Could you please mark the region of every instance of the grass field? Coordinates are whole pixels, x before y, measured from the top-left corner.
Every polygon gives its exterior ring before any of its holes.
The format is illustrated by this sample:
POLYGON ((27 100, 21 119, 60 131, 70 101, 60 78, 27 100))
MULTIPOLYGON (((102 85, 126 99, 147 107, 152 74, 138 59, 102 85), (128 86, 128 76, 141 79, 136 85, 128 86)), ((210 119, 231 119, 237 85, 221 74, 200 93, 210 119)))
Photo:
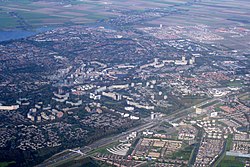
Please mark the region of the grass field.
POLYGON ((234 135, 230 134, 227 139, 226 147, 226 151, 230 151, 232 144, 233 140, 233 136, 234 135))
POLYGON ((0 167, 7 167, 11 165, 11 164, 15 164, 17 162, 13 161, 10 161, 12 162, 0 162, 0 167))
POLYGON ((244 163, 238 158, 230 156, 225 156, 222 160, 218 166, 219 167, 244 167, 244 163))
POLYGON ((246 94, 246 95, 240 97, 240 101, 241 100, 245 101, 250 100, 250 94, 246 94))
POLYGON ((187 106, 192 106, 202 102, 203 101, 207 100, 209 99, 205 97, 193 96, 189 96, 181 98, 181 102, 187 106))
POLYGON ((96 153, 107 154, 111 154, 107 149, 107 148, 111 148, 119 144, 119 142, 115 142, 113 143, 112 143, 108 145, 102 147, 92 151, 89 153, 87 154, 92 155, 96 153))
POLYGON ((192 146, 188 146, 172 154, 171 158, 176 159, 189 160, 191 155, 194 148, 192 146))
POLYGON ((202 108, 203 109, 213 105, 219 102, 220 101, 216 100, 214 101, 213 101, 204 105, 199 108, 202 108))
POLYGON ((242 86, 242 81, 240 81, 234 80, 236 81, 231 81, 227 83, 228 86, 233 87, 242 87, 243 85, 242 86))

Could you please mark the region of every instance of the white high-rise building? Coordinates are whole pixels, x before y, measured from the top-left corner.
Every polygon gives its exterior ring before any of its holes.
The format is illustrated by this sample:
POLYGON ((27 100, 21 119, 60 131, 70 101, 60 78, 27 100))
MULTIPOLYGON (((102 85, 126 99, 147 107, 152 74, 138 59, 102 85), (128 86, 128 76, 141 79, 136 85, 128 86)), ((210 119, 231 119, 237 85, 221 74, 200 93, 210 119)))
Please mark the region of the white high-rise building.
POLYGON ((151 112, 151 119, 154 119, 155 117, 155 116, 154 112, 151 112))

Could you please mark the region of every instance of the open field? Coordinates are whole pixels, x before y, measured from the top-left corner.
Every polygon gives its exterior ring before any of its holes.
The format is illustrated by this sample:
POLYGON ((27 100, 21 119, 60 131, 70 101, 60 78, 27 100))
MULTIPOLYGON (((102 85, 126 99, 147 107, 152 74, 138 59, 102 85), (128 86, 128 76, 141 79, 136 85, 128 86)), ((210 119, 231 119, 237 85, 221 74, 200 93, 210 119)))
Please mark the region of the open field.
POLYGON ((90 152, 89 155, 92 155, 96 153, 107 154, 111 154, 107 149, 107 148, 111 148, 118 145, 120 143, 117 142, 113 142, 115 143, 112 143, 108 145, 102 147, 90 152))
POLYGON ((182 4, 186 2, 186 0, 181 0, 177 1, 173 0, 164 1, 160 0, 136 0, 131 1, 117 0, 112 0, 104 1, 98 0, 94 1, 90 0, 72 0, 66 1, 58 0, 60 1, 52 0, 40 0, 36 1, 28 0, 18 0, 14 1, 10 0, 2 0, 0 4, 0 29, 5 30, 13 29, 14 28, 31 29, 35 27, 47 26, 62 25, 67 25, 89 23, 94 22, 98 20, 120 15, 120 11, 128 10, 141 11, 150 8, 154 8, 167 7, 182 4))
POLYGON ((10 161, 12 162, 0 162, 0 167, 9 167, 7 166, 17 163, 14 161, 10 161))
POLYGON ((246 100, 244 101, 250 100, 250 94, 246 94, 246 95, 240 97, 240 100, 246 100))
MULTIPOLYGON (((129 1, 121 0, 109 0, 105 1, 97 0, 96 1, 90 0, 71 0, 67 1, 59 0, 60 1, 52 0, 40 0, 36 1, 28 0, 2 0, 0 4, 0 23, 1 21, 0 29, 27 28, 25 29, 44 26, 65 25, 80 24, 94 22, 103 19, 121 15, 125 11, 143 11, 147 9, 173 7, 176 9, 182 11, 177 15, 170 15, 167 17, 156 19, 148 23, 152 24, 175 25, 188 25, 201 24, 212 25, 219 28, 222 25, 241 24, 250 27, 249 23, 250 17, 248 10, 250 6, 247 2, 247 0, 239 0, 241 1, 233 0, 226 3, 226 4, 220 1, 204 0, 192 6, 183 4, 189 2, 186 0, 133 0, 129 1), (191 20, 186 18, 187 13, 193 19, 191 20)), ((228 45, 232 47, 239 41, 230 41, 228 45)))
POLYGON ((176 159, 189 160, 193 150, 193 146, 188 146, 176 152, 171 155, 172 157, 170 158, 176 159))
POLYGON ((233 0, 229 1, 227 0, 226 3, 223 1, 204 0, 199 3, 191 6, 184 6, 178 7, 176 8, 181 9, 188 10, 188 15, 193 18, 196 18, 191 20, 189 19, 183 19, 186 18, 185 12, 185 14, 182 14, 171 16, 167 18, 163 18, 156 20, 152 21, 152 23, 155 23, 164 22, 168 24, 174 24, 179 23, 180 25, 182 24, 191 25, 198 22, 201 23, 209 25, 213 25, 215 24, 219 26, 221 25, 225 26, 225 24, 229 25, 231 23, 237 20, 241 22, 242 23, 247 23, 249 19, 249 9, 250 5, 247 0, 233 0))
POLYGON ((244 163, 241 161, 240 160, 240 159, 235 157, 225 156, 222 160, 218 166, 219 167, 244 167, 244 163))
POLYGON ((217 100, 213 101, 209 103, 205 104, 201 106, 199 107, 203 109, 204 109, 210 106, 211 106, 216 104, 220 101, 217 100))
POLYGON ((20 28, 30 29, 33 27, 37 27, 55 25, 75 24, 79 24, 93 22, 97 20, 107 18, 111 13, 106 12, 105 5, 97 2, 85 1, 77 1, 67 2, 63 3, 59 1, 38 1, 34 2, 30 0, 26 0, 22 1, 18 0, 14 2, 12 1, 7 1, 1 2, 0 7, 0 23, 1 21, 0 29, 10 29, 17 28, 22 27, 20 28))

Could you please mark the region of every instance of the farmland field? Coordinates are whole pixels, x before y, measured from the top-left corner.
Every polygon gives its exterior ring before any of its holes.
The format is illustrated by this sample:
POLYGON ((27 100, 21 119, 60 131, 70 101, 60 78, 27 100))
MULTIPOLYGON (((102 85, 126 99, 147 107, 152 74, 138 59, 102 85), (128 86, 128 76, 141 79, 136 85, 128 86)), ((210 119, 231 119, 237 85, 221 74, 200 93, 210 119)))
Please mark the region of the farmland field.
POLYGON ((119 16, 119 11, 128 10, 143 10, 149 8, 169 7, 169 6, 181 4, 185 2, 184 0, 175 1, 173 0, 166 1, 156 0, 139 0, 135 1, 113 0, 103 1, 99 0, 95 1, 91 0, 71 0, 67 1, 59 0, 60 1, 52 0, 39 0, 35 1, 29 0, 2 0, 0 4, 0 30, 20 29, 31 29, 43 26, 52 26, 56 25, 58 26, 89 23, 115 16, 119 16))

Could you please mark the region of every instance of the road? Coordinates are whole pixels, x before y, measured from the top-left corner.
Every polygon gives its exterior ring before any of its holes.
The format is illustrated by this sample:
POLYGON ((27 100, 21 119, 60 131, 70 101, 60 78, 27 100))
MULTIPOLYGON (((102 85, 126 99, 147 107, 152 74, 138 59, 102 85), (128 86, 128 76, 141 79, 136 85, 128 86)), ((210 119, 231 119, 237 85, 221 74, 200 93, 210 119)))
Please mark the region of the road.
MULTIPOLYGON (((147 121, 151 121, 143 124, 137 127, 133 128, 129 130, 124 133, 109 137, 101 139, 87 146, 80 148, 80 149, 87 157, 89 152, 102 147, 106 145, 108 145, 116 141, 120 140, 124 138, 130 133, 136 131, 136 132, 140 132, 153 127, 157 125, 162 121, 175 122, 179 120, 183 119, 188 116, 187 115, 192 113, 195 107, 199 107, 212 102, 216 100, 218 100, 221 98, 212 98, 214 99, 209 99, 196 105, 176 112, 166 116, 158 119, 152 120, 147 119, 147 121), (181 115, 177 118, 176 117, 177 115, 181 115)), ((54 159, 49 161, 48 160, 39 165, 35 166, 38 167, 54 167, 59 165, 67 161, 72 160, 78 157, 81 157, 81 155, 77 153, 71 152, 70 152, 65 155, 60 156, 56 158, 51 157, 54 159)))
MULTIPOLYGON (((105 138, 104 138, 93 143, 87 146, 80 148, 81 151, 85 154, 86 154, 91 151, 104 146, 112 143, 115 141, 116 141, 120 140, 124 138, 130 133, 136 131, 142 131, 150 128, 158 124, 158 122, 149 122, 145 124, 144 124, 126 131, 126 133, 118 134, 118 135, 105 138)), ((71 158, 81 157, 80 156, 80 154, 72 152, 69 152, 69 153, 60 157, 59 157, 47 162, 45 162, 39 165, 37 165, 37 167, 41 167, 56 166, 56 164, 59 164, 61 160, 62 161, 68 160, 71 158)))

